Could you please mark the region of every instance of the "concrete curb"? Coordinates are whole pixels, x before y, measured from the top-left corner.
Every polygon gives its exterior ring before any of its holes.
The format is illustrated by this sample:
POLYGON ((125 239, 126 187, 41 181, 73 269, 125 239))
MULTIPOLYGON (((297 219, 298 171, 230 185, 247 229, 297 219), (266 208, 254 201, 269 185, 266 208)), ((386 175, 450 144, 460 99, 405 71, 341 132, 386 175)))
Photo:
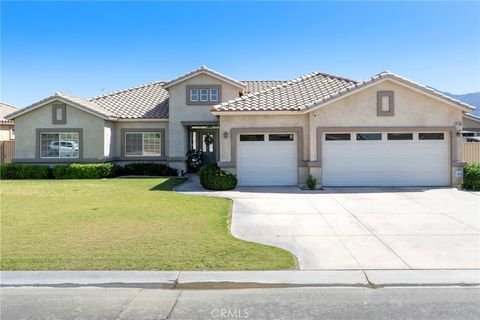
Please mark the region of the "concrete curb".
POLYGON ((364 271, 370 283, 374 286, 380 287, 395 286, 440 286, 445 284, 463 286, 480 286, 480 269, 472 269, 468 270, 366 270, 364 271))
POLYGON ((472 269, 468 270, 327 270, 305 271, 167 271, 26 271, 6 271, 0 272, 0 287, 100 287, 113 288, 117 287, 179 289, 218 289, 251 288, 306 287, 367 287, 371 288, 413 286, 480 286, 480 269, 472 269))

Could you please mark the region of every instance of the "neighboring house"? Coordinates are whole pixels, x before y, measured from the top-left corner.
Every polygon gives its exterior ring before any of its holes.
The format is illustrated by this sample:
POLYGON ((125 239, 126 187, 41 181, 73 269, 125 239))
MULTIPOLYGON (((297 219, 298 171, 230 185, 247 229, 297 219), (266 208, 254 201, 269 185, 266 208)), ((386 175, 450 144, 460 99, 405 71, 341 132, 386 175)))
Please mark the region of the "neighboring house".
POLYGON ((289 81, 238 81, 203 66, 168 82, 156 82, 88 99, 57 93, 9 116, 17 122, 15 162, 35 163, 156 161, 166 163, 180 170, 186 171, 186 154, 189 149, 201 150, 204 162, 217 162, 220 167, 237 174, 241 186, 267 186, 304 184, 310 174, 315 177, 319 185, 332 186, 441 186, 456 185, 461 182, 461 170, 464 165, 460 124, 465 113, 474 111, 473 107, 428 88, 388 72, 383 72, 365 81, 360 82, 328 74, 317 72, 289 81))
POLYGON ((15 139, 14 121, 6 119, 7 115, 12 113, 18 111, 19 109, 11 105, 4 103, 0 102, 0 141, 10 141, 15 139))
POLYGON ((463 118, 463 136, 467 138, 468 137, 480 137, 480 117, 473 114, 465 114, 463 118))

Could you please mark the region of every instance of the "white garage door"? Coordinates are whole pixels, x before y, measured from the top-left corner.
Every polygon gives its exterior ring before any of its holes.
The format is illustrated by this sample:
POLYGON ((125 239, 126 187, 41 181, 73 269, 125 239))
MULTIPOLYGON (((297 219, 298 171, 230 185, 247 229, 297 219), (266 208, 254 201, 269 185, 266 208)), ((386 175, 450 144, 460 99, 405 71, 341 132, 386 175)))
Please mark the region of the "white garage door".
POLYGON ((237 139, 237 175, 240 186, 281 186, 298 185, 297 138, 295 134, 272 134, 264 133, 256 134, 240 134, 237 139))
POLYGON ((357 132, 355 133, 325 133, 322 138, 322 181, 324 186, 449 186, 450 169, 449 161, 449 141, 447 132, 413 132, 367 133, 357 132))

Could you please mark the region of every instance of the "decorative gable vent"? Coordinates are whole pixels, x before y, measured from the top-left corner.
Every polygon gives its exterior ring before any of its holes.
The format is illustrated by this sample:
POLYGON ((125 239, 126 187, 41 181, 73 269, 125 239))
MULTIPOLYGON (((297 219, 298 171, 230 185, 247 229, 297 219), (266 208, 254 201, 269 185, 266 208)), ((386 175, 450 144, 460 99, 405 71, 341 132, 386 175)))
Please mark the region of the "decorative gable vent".
POLYGON ((394 116, 394 92, 392 91, 378 91, 377 94, 377 116, 394 116))

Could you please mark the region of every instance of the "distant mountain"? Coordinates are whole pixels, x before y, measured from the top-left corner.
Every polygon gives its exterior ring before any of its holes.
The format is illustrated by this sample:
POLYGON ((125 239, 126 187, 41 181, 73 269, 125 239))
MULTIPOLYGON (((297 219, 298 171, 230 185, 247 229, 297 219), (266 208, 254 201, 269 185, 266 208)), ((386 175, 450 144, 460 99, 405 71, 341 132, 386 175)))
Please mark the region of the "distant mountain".
POLYGON ((444 92, 431 88, 433 89, 444 94, 453 98, 459 100, 468 104, 476 107, 477 108, 473 113, 479 116, 480 116, 480 92, 477 92, 465 94, 459 94, 461 95, 453 94, 448 92, 444 92))

